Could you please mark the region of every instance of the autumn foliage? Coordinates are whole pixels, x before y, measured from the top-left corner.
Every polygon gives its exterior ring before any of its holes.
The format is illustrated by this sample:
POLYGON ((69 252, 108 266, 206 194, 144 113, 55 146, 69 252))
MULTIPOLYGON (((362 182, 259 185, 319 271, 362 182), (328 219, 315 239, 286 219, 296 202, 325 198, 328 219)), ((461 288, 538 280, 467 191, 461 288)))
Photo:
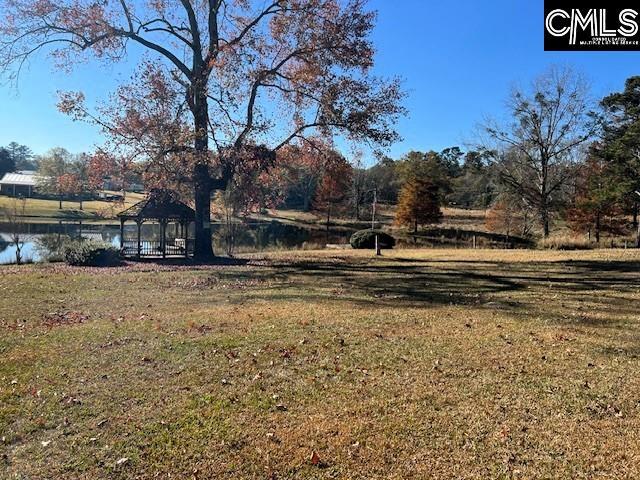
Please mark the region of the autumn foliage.
POLYGON ((578 169, 576 176, 576 194, 570 207, 567 212, 568 223, 574 232, 593 234, 596 242, 600 242, 601 233, 605 232, 617 234, 623 234, 625 224, 619 202, 618 183, 615 177, 610 172, 612 166, 596 156, 590 156, 578 169))
POLYGON ((423 225, 437 223, 441 221, 443 215, 440 206, 440 201, 438 191, 438 186, 427 179, 415 177, 407 180, 400 193, 398 206, 396 212, 395 223, 400 226, 412 226, 414 232, 418 232, 418 227, 423 225))
POLYGON ((403 97, 398 79, 384 80, 371 74, 375 49, 370 37, 377 17, 362 0, 255 0, 161 1, 137 2, 130 0, 1 0, 0 5, 0 70, 14 77, 22 64, 37 52, 48 53, 59 67, 69 68, 91 57, 110 63, 124 59, 131 48, 142 49, 147 54, 133 74, 131 82, 121 86, 105 106, 95 111, 85 105, 83 92, 63 93, 58 108, 73 117, 100 125, 119 157, 143 157, 150 162, 148 171, 157 180, 167 173, 191 187, 196 212, 195 255, 202 259, 211 259, 210 202, 213 191, 225 190, 259 153, 276 152, 294 141, 317 135, 388 145, 399 138, 393 126, 404 110, 400 104, 403 97))
POLYGON ((502 194, 494 203, 488 211, 485 220, 485 226, 488 231, 503 234, 508 237, 512 235, 519 235, 525 237, 531 233, 531 229, 533 216, 522 200, 513 195, 506 194, 502 194))
POLYGON ((343 212, 348 204, 348 194, 353 173, 353 169, 344 157, 334 151, 330 151, 325 155, 321 178, 315 196, 313 204, 314 210, 325 215, 327 228, 330 222, 331 216, 343 212))

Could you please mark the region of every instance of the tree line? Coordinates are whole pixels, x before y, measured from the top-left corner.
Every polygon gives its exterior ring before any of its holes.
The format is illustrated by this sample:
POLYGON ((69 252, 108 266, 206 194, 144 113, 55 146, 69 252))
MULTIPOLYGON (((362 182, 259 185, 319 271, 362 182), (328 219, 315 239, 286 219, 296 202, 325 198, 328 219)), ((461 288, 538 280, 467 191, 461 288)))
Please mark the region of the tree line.
MULTIPOLYGON (((507 102, 507 118, 501 122, 489 120, 482 124, 480 137, 473 147, 464 152, 460 147, 451 147, 439 152, 411 152, 396 160, 384 156, 371 168, 352 168, 350 176, 340 175, 342 195, 333 195, 343 210, 359 220, 374 191, 379 201, 397 205, 396 223, 417 231, 420 225, 436 223, 442 219, 441 206, 475 209, 487 209, 486 226, 489 230, 508 235, 548 237, 553 229, 564 226, 599 243, 604 232, 611 236, 635 234, 636 244, 640 248, 640 227, 638 219, 640 207, 640 75, 628 78, 623 91, 611 93, 598 101, 591 100, 587 82, 571 69, 554 67, 535 79, 525 88, 514 88, 507 102)), ((319 177, 305 184, 307 188, 317 182, 319 177)), ((309 205, 305 200, 297 205, 309 205)))
POLYGON ((623 91, 611 93, 597 102, 591 100, 588 85, 582 77, 569 69, 553 68, 534 80, 528 89, 515 89, 508 102, 509 121, 502 124, 488 122, 484 128, 490 141, 492 161, 501 191, 492 209, 489 224, 509 232, 515 228, 525 235, 537 231, 544 237, 548 236, 554 226, 563 222, 575 232, 593 237, 598 243, 603 232, 615 235, 627 234, 633 228, 636 233, 636 243, 640 248, 640 232, 638 224, 640 173, 637 149, 639 139, 640 77, 632 77, 627 80, 623 91))
POLYGON ((371 36, 377 17, 364 1, 318 0, 225 1, 138 3, 128 0, 107 0, 100 5, 88 0, 15 0, 4 2, 0 21, 0 73, 15 80, 22 65, 36 53, 48 53, 56 66, 70 68, 91 59, 109 64, 122 60, 132 48, 147 52, 127 82, 120 83, 108 100, 90 108, 82 91, 61 92, 57 108, 74 119, 91 123, 101 129, 107 142, 91 157, 108 162, 122 179, 126 171, 138 169, 148 186, 171 187, 188 197, 196 209, 196 258, 212 258, 210 217, 211 197, 222 195, 245 210, 278 203, 322 211, 327 220, 347 209, 356 218, 363 216, 372 193, 382 201, 400 202, 398 222, 416 228, 441 218, 440 205, 492 208, 489 226, 525 235, 540 234, 546 237, 561 219, 577 229, 590 229, 597 239, 603 230, 615 230, 630 212, 637 225, 637 80, 630 79, 624 92, 612 94, 593 107, 585 81, 566 69, 552 69, 525 88, 516 88, 508 101, 508 120, 483 125, 484 140, 464 153, 455 147, 441 152, 412 152, 400 159, 381 158, 371 169, 346 161, 330 144, 336 138, 384 149, 399 139, 396 121, 405 114, 403 89, 398 78, 379 78, 373 74, 375 46, 371 36), (309 150, 322 161, 319 169, 298 154, 309 150))
POLYGON ((39 194, 57 198, 59 202, 59 208, 62 209, 62 200, 72 198, 78 200, 81 211, 83 207, 83 200, 93 197, 107 186, 112 190, 121 190, 123 200, 128 187, 132 184, 141 182, 141 177, 138 173, 139 169, 107 155, 99 150, 92 153, 72 153, 62 147, 55 147, 40 155, 35 155, 30 147, 12 141, 7 147, 0 147, 0 178, 7 173, 22 171, 32 171, 36 173, 36 186, 39 194))
MULTIPOLYGON (((332 143, 322 138, 296 141, 282 148, 265 168, 247 161, 217 198, 217 204, 236 218, 273 206, 317 213, 323 216, 328 227, 334 217, 341 217, 361 221, 370 219, 374 202, 396 206, 396 223, 416 231, 420 226, 439 222, 443 218, 441 206, 487 210, 486 227, 491 231, 524 237, 547 236, 554 227, 562 224, 599 242, 602 234, 625 235, 634 229, 640 247, 638 219, 640 204, 640 76, 628 78, 623 91, 611 93, 596 103, 590 100, 586 82, 571 70, 553 68, 533 81, 529 87, 514 89, 508 101, 508 119, 500 123, 489 120, 482 125, 483 137, 466 151, 456 145, 441 151, 412 151, 397 159, 381 155, 373 166, 365 167, 360 152, 347 159, 332 143)), ((188 201, 191 195, 189 181, 173 173, 174 163, 167 166, 154 159, 136 161, 101 150, 88 154, 74 155, 59 147, 41 156, 34 156, 28 147, 14 143, 0 149, 0 165, 16 169, 36 168, 44 179, 43 190, 60 197, 71 195, 80 196, 100 188, 105 177, 112 177, 125 190, 129 181, 144 181, 147 188, 166 187, 182 192, 188 201)))

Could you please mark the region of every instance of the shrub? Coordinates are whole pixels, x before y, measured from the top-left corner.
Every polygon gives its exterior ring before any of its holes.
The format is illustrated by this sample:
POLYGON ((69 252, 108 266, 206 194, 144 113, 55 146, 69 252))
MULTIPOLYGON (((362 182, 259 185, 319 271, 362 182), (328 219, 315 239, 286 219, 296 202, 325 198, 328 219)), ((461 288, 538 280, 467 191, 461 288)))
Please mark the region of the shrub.
POLYGON ((394 247, 396 243, 395 239, 388 234, 379 230, 363 230, 355 233, 351 236, 350 241, 351 246, 355 249, 371 249, 375 248, 375 237, 378 236, 378 241, 380 248, 386 249, 390 249, 394 247))
POLYGON ((65 245, 62 251, 62 255, 66 263, 73 266, 111 266, 120 264, 120 252, 112 245, 104 242, 88 241, 73 241, 65 245))
POLYGON ((65 261, 63 254, 66 245, 73 242, 70 237, 66 235, 50 234, 45 234, 35 240, 35 248, 41 261, 50 262, 61 262, 65 261))

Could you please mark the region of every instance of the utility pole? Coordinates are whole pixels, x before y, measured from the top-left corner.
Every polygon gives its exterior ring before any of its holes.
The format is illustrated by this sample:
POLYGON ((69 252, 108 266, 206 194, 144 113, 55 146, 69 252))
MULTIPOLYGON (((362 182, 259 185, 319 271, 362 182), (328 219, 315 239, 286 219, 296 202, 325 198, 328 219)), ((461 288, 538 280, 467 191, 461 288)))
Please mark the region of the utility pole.
POLYGON ((371 230, 375 230, 376 209, 377 205, 377 188, 373 188, 374 197, 373 195, 372 214, 372 225, 371 230))

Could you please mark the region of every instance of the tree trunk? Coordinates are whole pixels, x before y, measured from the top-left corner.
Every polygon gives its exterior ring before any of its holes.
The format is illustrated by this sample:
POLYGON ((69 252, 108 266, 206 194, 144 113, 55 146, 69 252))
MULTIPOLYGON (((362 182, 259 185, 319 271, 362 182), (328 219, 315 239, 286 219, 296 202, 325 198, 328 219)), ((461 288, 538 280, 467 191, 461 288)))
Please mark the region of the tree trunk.
POLYGON ((543 236, 544 238, 548 238, 550 233, 549 218, 549 213, 547 208, 544 204, 541 211, 541 221, 543 228, 543 236))
POLYGON ((61 210, 63 208, 62 205, 62 195, 59 195, 59 209, 61 210))
POLYGON ((595 222, 595 226, 594 230, 596 243, 599 245, 600 241, 601 225, 601 219, 599 211, 596 215, 595 222))
POLYGON ((194 85, 194 95, 192 109, 194 118, 195 140, 194 144, 196 157, 196 164, 194 168, 195 229, 195 235, 194 258, 200 261, 211 261, 214 257, 211 235, 210 210, 212 182, 208 166, 208 108, 206 94, 204 88, 205 82, 197 81, 194 85))
POLYGON ((418 230, 418 221, 416 217, 414 220, 414 232, 412 233, 417 234, 418 230))
POLYGON ((194 256, 197 260, 204 261, 210 260, 214 257, 211 239, 210 208, 211 188, 211 182, 207 165, 197 164, 194 170, 195 194, 195 239, 194 256))
POLYGON ((549 195, 547 191, 548 189, 548 167, 549 159, 542 150, 541 154, 542 164, 542 181, 540 187, 540 207, 541 221, 543 228, 543 237, 548 238, 550 232, 549 223, 549 195))
POLYGON ((638 220, 639 208, 640 206, 638 202, 634 202, 632 214, 633 214, 633 225, 634 229, 637 229, 639 225, 638 220))

